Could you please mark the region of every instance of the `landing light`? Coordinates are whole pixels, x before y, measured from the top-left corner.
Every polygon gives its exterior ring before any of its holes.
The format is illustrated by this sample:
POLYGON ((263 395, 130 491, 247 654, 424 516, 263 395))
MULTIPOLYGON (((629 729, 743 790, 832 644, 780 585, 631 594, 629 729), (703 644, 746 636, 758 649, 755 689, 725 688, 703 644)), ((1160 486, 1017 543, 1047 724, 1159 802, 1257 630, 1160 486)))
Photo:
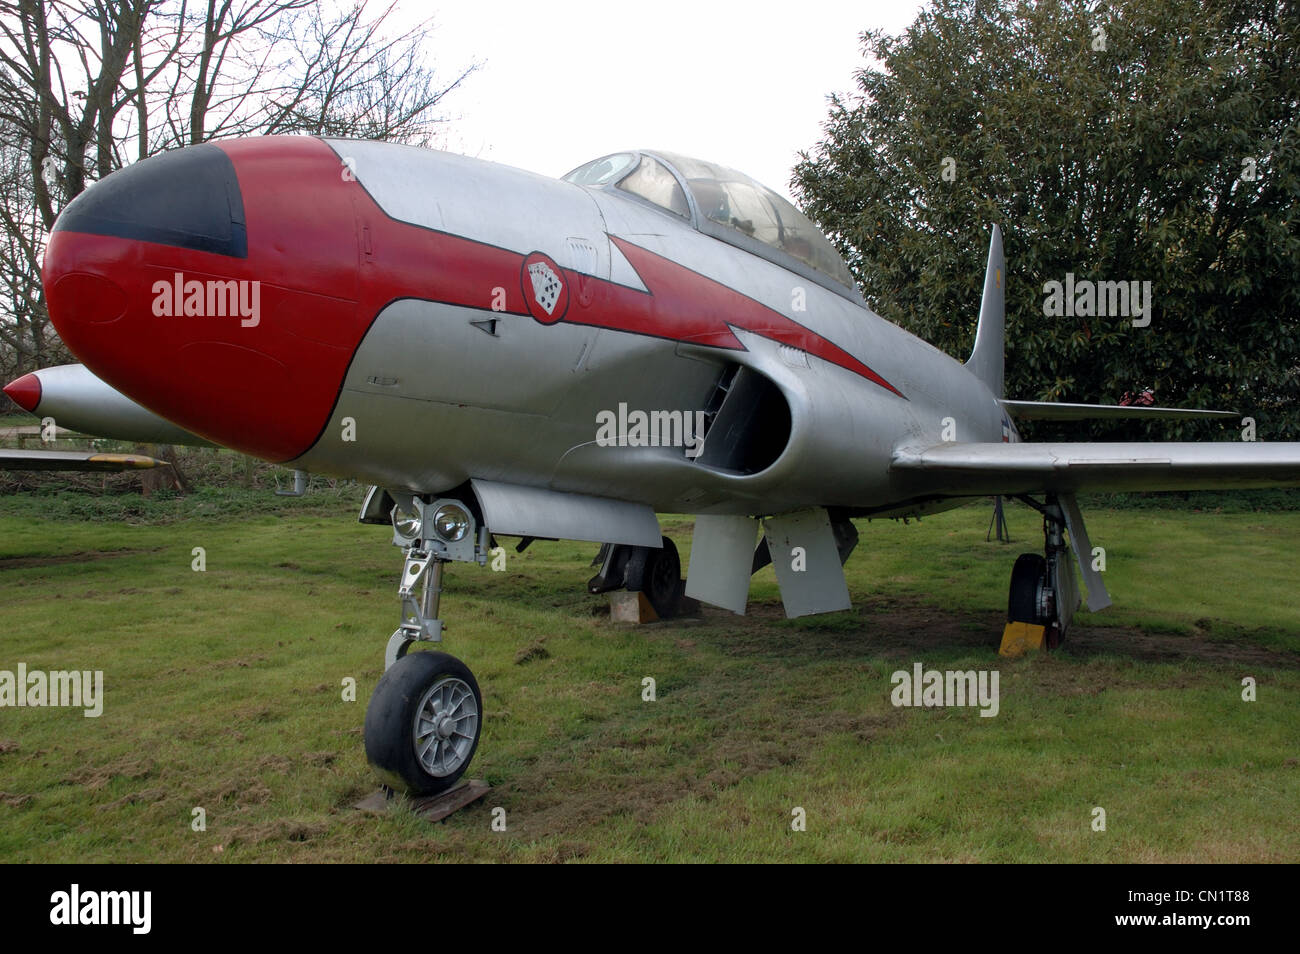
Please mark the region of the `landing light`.
POLYGON ((469 531, 471 524, 471 519, 465 509, 453 504, 446 504, 438 508, 433 517, 433 528, 438 537, 449 543, 457 542, 463 539, 469 531))
POLYGON ((413 513, 405 510, 400 507, 394 507, 392 514, 392 523, 397 534, 405 539, 414 540, 420 538, 422 526, 422 516, 417 512, 413 513))

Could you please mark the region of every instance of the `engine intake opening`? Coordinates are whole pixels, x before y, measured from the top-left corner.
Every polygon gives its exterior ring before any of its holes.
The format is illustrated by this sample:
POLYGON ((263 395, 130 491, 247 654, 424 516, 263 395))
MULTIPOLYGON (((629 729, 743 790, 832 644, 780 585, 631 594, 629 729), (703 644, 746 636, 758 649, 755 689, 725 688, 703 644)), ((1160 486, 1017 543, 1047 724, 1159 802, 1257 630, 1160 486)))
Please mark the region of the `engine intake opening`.
POLYGON ((789 406, 780 388, 763 375, 748 368, 732 366, 721 376, 713 403, 721 396, 720 405, 710 421, 703 450, 696 461, 702 465, 741 474, 758 473, 770 467, 785 450, 791 435, 791 416, 789 406))

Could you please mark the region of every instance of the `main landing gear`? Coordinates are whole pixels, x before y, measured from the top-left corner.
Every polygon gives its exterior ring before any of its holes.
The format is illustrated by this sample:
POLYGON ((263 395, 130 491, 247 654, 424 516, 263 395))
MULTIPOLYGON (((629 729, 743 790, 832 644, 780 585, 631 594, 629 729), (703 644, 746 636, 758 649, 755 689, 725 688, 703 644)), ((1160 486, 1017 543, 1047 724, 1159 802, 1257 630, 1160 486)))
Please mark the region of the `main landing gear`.
POLYGON ((1008 603, 1007 621, 1044 626, 1044 645, 1050 649, 1057 648, 1063 641, 1075 611, 1080 604, 1080 595, 1065 534, 1070 517, 1066 509, 1073 506, 1073 498, 1067 498, 1065 506, 1056 495, 1048 495, 1045 502, 1041 504, 1028 497, 1017 498, 1042 514, 1045 545, 1044 554, 1026 553, 1018 556, 1012 572, 1008 603))
POLYGON ((391 788, 415 795, 434 795, 452 788, 465 772, 477 749, 483 722, 483 704, 478 684, 468 667, 458 659, 443 652, 407 652, 418 642, 440 642, 445 626, 439 615, 443 565, 451 561, 487 563, 491 537, 475 514, 475 508, 460 499, 446 498, 427 502, 410 495, 391 495, 374 487, 363 506, 361 520, 367 523, 393 523, 395 545, 403 547, 405 560, 399 591, 402 621, 389 640, 385 656, 385 671, 372 696, 365 715, 364 737, 367 759, 381 780, 391 788))
POLYGON ((587 583, 588 592, 598 594, 620 589, 643 592, 658 616, 663 620, 679 615, 685 586, 681 576, 681 564, 676 546, 668 537, 662 536, 662 548, 604 543, 591 564, 600 568, 587 583))

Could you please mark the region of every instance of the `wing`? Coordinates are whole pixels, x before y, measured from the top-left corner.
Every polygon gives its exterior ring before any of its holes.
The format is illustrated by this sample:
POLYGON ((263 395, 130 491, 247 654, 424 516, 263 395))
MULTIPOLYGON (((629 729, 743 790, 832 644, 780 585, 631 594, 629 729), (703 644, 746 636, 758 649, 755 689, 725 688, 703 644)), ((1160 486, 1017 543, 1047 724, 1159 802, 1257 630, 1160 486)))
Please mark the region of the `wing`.
POLYGON ((1204 418, 1236 418, 1239 414, 1229 411, 1169 408, 1149 406, 1099 405, 1047 402, 1002 400, 1001 405, 1016 419, 1071 421, 1117 419, 1181 419, 1204 418))
POLYGON ((896 451, 891 469, 896 479, 901 479, 909 493, 949 497, 1000 494, 1202 490, 1300 487, 1300 443, 1228 442, 1180 443, 946 443, 923 449, 896 451))
POLYGON ((109 472, 136 469, 147 469, 162 466, 171 466, 166 462, 144 455, 94 452, 90 451, 51 451, 0 449, 0 470, 87 471, 109 472))

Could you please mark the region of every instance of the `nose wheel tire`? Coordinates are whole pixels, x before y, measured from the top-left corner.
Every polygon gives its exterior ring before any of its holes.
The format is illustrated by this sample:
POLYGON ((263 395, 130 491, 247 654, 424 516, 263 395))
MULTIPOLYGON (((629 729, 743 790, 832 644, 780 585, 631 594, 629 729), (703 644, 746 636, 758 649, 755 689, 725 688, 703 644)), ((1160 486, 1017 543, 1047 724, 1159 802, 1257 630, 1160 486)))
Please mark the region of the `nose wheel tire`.
POLYGON ((370 700, 365 717, 364 737, 367 759, 381 780, 392 788, 413 795, 434 795, 450 789, 466 770, 476 750, 482 726, 482 702, 479 688, 470 670, 458 659, 442 652, 413 652, 398 659, 382 676, 370 700))

